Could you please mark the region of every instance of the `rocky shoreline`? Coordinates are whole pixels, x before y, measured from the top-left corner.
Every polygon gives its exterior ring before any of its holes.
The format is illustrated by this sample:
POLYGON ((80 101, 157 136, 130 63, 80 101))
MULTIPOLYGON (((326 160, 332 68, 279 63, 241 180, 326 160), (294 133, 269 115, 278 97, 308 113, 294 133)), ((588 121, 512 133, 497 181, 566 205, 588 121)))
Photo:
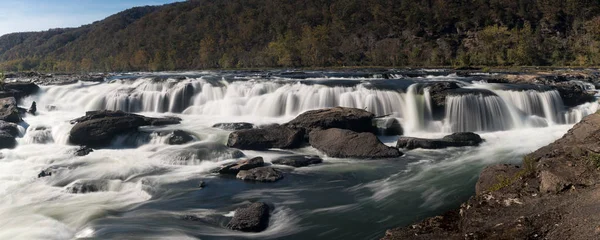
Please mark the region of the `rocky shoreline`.
POLYGON ((408 239, 557 239, 598 239, 600 235, 600 216, 598 207, 600 203, 600 148, 598 144, 600 137, 600 113, 595 113, 585 118, 560 139, 551 144, 525 156, 521 166, 509 165, 490 166, 482 171, 476 186, 476 195, 456 209, 413 225, 388 230, 383 240, 408 239))

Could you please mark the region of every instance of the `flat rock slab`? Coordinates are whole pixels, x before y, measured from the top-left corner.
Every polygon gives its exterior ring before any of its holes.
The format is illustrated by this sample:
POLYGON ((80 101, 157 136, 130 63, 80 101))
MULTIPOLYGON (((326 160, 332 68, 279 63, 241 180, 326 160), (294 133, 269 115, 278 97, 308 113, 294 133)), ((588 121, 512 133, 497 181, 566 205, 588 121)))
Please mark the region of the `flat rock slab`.
POLYGON ((221 168, 218 172, 221 174, 230 174, 235 175, 244 170, 249 170, 254 168, 261 167, 264 165, 264 161, 262 157, 256 157, 254 158, 240 161, 235 163, 229 164, 221 168))
POLYGON ((272 161, 273 164, 280 165, 285 165, 295 167, 305 167, 310 165, 322 163, 324 161, 319 156, 313 155, 300 155, 296 156, 287 156, 276 159, 272 161))
POLYGON ((396 158, 404 155, 397 148, 389 147, 382 143, 373 133, 367 132, 359 133, 344 129, 331 128, 333 129, 312 131, 309 136, 309 141, 310 145, 331 157, 340 158, 356 158, 367 159, 390 158, 396 158))
POLYGON ((444 137, 440 139, 429 139, 409 137, 400 137, 397 142, 397 147, 400 148, 408 149, 408 150, 420 148, 425 149, 439 149, 451 147, 478 146, 484 141, 478 134, 467 132, 463 133, 455 133, 444 137))
POLYGON ((284 126, 275 124, 275 125, 266 126, 262 128, 242 130, 233 132, 229 136, 227 146, 245 150, 266 150, 272 148, 290 149, 300 147, 303 142, 303 130, 294 129, 284 126))
POLYGON ((283 176, 282 172, 271 167, 260 167, 247 170, 243 170, 238 172, 236 178, 246 181, 269 182, 275 182, 281 180, 283 176))
POLYGON ((291 128, 302 129, 307 133, 317 129, 324 129, 335 128, 346 129, 358 132, 373 132, 375 128, 372 125, 372 121, 375 116, 373 113, 360 109, 354 108, 336 107, 325 109, 313 110, 305 112, 286 124, 285 125, 291 128))
POLYGON ((260 202, 256 202, 258 203, 253 203, 247 206, 236 209, 234 216, 231 221, 227 224, 227 228, 238 231, 249 232, 260 232, 264 230, 268 227, 270 215, 269 214, 269 207, 266 203, 260 202))
POLYGON ((218 123, 213 125, 212 127, 214 128, 218 128, 223 130, 234 131, 248 129, 253 129, 255 126, 253 124, 244 122, 237 122, 235 123, 218 123))

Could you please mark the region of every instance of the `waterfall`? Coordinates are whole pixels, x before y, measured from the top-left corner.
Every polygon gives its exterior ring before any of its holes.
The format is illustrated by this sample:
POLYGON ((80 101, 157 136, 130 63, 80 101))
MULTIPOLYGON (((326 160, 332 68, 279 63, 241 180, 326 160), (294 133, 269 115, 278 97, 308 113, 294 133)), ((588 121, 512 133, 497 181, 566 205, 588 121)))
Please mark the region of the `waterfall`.
POLYGON ((516 124, 514 120, 514 112, 511 112, 502 98, 492 95, 491 96, 480 94, 469 94, 458 96, 447 96, 446 101, 446 117, 444 121, 445 126, 452 132, 485 131, 492 131, 507 130, 513 128, 516 124))
POLYGON ((564 105, 559 93, 555 90, 541 92, 532 90, 520 91, 510 91, 498 90, 494 92, 500 96, 504 101, 513 105, 528 115, 534 115, 548 119, 551 124, 561 124, 566 122, 561 116, 564 111, 564 105))
POLYGON ((292 117, 309 110, 340 106, 364 109, 378 116, 388 115, 399 119, 407 133, 420 132, 495 131, 529 127, 545 127, 550 125, 575 123, 598 109, 598 103, 592 103, 566 110, 558 91, 548 89, 532 90, 522 89, 516 90, 500 84, 477 83, 473 84, 461 83, 463 89, 446 98, 443 121, 433 121, 432 94, 428 86, 434 80, 426 79, 403 83, 401 79, 388 82, 381 80, 348 79, 323 81, 318 79, 297 81, 292 79, 244 79, 209 76, 205 77, 156 80, 152 78, 140 78, 136 80, 114 80, 108 83, 80 83, 68 85, 43 87, 44 92, 37 101, 55 109, 87 111, 104 109, 137 112, 176 113, 211 116, 292 117))

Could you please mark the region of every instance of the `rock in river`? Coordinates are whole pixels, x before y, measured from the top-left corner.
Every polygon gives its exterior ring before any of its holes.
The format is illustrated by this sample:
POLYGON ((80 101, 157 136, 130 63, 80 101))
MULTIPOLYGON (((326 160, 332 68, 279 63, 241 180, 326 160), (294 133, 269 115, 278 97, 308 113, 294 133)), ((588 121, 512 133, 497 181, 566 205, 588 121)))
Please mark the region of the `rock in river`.
POLYGON ((125 113, 121 111, 95 111, 86 113, 86 116, 71 121, 76 125, 70 130, 69 142, 78 145, 84 145, 92 147, 100 147, 108 145, 115 136, 128 132, 137 130, 141 126, 157 125, 176 124, 180 122, 180 119, 172 118, 151 118, 135 114, 125 113))
POLYGON ((360 109, 355 108, 335 107, 336 108, 331 108, 307 111, 301 114, 291 121, 285 124, 287 127, 298 129, 303 129, 308 135, 312 130, 321 129, 338 128, 351 130, 357 132, 373 132, 376 130, 372 125, 372 121, 375 116, 373 113, 360 109))
POLYGON ((230 131, 235 131, 239 130, 250 129, 254 128, 254 125, 250 123, 242 122, 238 122, 234 123, 218 123, 213 125, 212 127, 230 131))
POLYGON ((303 133, 301 130, 293 129, 285 126, 274 124, 276 125, 271 125, 260 128, 243 130, 232 132, 229 136, 227 146, 240 149, 249 150, 265 150, 271 148, 276 148, 287 149, 300 147, 303 142, 303 133))
POLYGON ((236 178, 247 181, 270 182, 275 182, 283 178, 283 174, 278 170, 275 169, 271 167, 260 167, 256 168, 253 168, 249 170, 245 170, 239 171, 239 172, 236 177, 236 178))
POLYGON ((16 99, 13 97, 8 97, 6 98, 1 98, 0 101, 0 120, 8 122, 17 123, 21 122, 21 117, 20 117, 16 99))
POLYGON ((287 156, 276 159, 271 162, 274 164, 281 165, 285 165, 295 167, 303 167, 311 165, 316 164, 322 163, 323 161, 319 156, 311 155, 297 155, 295 156, 287 156))
POLYGON ((254 158, 240 161, 235 163, 229 164, 221 168, 218 172, 221 174, 231 174, 235 175, 239 173, 240 171, 245 170, 249 170, 254 168, 261 167, 264 165, 264 161, 262 157, 256 157, 254 158))
POLYGON ((331 128, 333 129, 312 131, 309 136, 309 141, 310 145, 331 157, 342 158, 369 158, 373 159, 378 158, 395 158, 403 155, 398 149, 386 146, 372 133, 368 132, 359 133, 344 129, 331 128))
POLYGON ((236 209, 233 219, 227 224, 227 228, 238 231, 249 232, 260 232, 264 230, 268 227, 270 215, 269 214, 269 206, 265 203, 261 202, 257 202, 241 208, 236 209))
POLYGON ((398 148, 413 149, 421 148, 424 149, 439 149, 451 147, 477 146, 484 141, 479 135, 474 133, 468 132, 463 132, 461 133, 455 133, 444 137, 440 139, 429 139, 409 137, 401 137, 398 139, 397 146, 398 148))

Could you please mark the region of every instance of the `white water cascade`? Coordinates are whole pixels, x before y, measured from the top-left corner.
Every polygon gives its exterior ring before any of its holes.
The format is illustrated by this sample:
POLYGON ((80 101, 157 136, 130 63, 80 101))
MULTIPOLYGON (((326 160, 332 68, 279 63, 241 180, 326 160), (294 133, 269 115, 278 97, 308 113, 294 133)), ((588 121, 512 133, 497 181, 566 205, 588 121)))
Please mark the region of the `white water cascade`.
POLYGON ((501 90, 496 85, 479 83, 465 86, 465 90, 470 88, 491 90, 487 95, 470 94, 468 90, 460 94, 447 97, 443 121, 434 121, 433 116, 432 102, 427 82, 411 84, 407 89, 379 89, 370 87, 359 80, 353 85, 330 83, 326 84, 291 81, 242 80, 236 81, 209 81, 201 77, 178 80, 172 79, 158 81, 148 78, 140 78, 136 80, 113 80, 112 82, 99 84, 81 83, 71 85, 46 87, 40 103, 60 103, 61 107, 86 110, 121 110, 131 112, 181 113, 190 115, 223 116, 292 117, 308 110, 339 106, 365 109, 379 116, 389 115, 400 119, 406 132, 419 132, 496 131, 527 127, 537 127, 558 124, 571 124, 598 108, 595 103, 568 110, 565 108, 557 91, 517 90, 501 90))

